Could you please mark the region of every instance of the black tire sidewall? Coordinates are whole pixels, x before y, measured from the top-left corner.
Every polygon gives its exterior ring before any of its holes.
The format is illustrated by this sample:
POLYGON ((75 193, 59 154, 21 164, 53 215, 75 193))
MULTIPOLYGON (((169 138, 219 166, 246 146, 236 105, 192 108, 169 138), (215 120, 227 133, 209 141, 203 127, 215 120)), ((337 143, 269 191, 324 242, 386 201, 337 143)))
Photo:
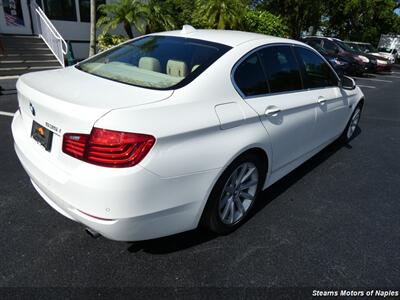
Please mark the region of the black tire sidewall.
MULTIPOLYGON (((349 119, 344 131, 343 132, 340 139, 345 143, 349 142, 354 136, 354 133, 356 132, 353 132, 352 136, 348 137, 347 134, 348 130, 352 120, 358 109, 360 110, 360 117, 361 119, 362 109, 362 104, 357 104, 357 105, 354 110, 352 114, 351 115, 350 119, 349 119)), ((358 123, 357 126, 358 128, 358 123)))
POLYGON ((259 195, 265 179, 266 168, 265 164, 261 158, 255 154, 251 153, 247 153, 240 156, 229 165, 218 179, 209 197, 200 222, 202 227, 219 234, 227 234, 232 232, 235 230, 245 222, 251 214, 252 211, 259 195), (240 165, 247 162, 251 162, 256 166, 259 176, 259 180, 255 196, 255 198, 246 213, 244 217, 233 224, 226 224, 221 221, 218 211, 219 200, 226 183, 234 170, 240 165))

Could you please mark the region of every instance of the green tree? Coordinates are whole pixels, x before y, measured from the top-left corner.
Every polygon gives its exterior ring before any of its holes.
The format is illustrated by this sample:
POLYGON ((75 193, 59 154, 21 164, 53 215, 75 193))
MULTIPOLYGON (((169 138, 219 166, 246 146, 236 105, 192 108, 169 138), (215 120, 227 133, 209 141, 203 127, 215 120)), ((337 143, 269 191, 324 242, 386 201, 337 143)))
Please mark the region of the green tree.
POLYGON ((282 18, 288 27, 290 37, 297 39, 300 38, 302 32, 308 30, 312 25, 314 31, 320 26, 321 18, 324 14, 325 10, 324 1, 316 0, 263 0, 258 3, 257 7, 268 11, 282 18))
POLYGON ((134 37, 132 29, 132 24, 139 32, 143 33, 145 29, 146 6, 142 2, 138 0, 119 0, 118 2, 114 2, 100 5, 98 9, 103 15, 99 19, 96 26, 103 26, 103 33, 105 33, 112 29, 117 28, 121 23, 129 38, 133 38, 134 37))
POLYGON ((193 15, 193 24, 203 27, 218 29, 242 29, 242 21, 245 10, 246 12, 246 7, 247 1, 239 0, 195 0, 195 11, 193 15))
POLYGON ((165 0, 164 5, 164 7, 167 12, 173 19, 176 28, 181 28, 183 25, 188 24, 192 24, 192 17, 195 5, 195 0, 165 0))
POLYGON ((274 15, 266 11, 249 9, 245 14, 243 20, 244 29, 247 31, 276 36, 285 37, 288 35, 288 29, 280 17, 274 15))
POLYGON ((95 54, 96 52, 96 0, 90 0, 90 39, 89 56, 91 56, 95 54))
POLYGON ((103 33, 105 34, 100 34, 97 39, 97 48, 100 52, 108 49, 112 47, 120 44, 126 41, 127 41, 128 38, 126 36, 113 34, 114 35, 112 35, 108 33, 103 33))
POLYGON ((325 23, 325 28, 324 33, 328 35, 335 35, 343 39, 370 42, 376 45, 381 34, 395 32, 400 28, 396 28, 400 17, 394 11, 397 6, 396 0, 327 0, 327 17, 325 23))
POLYGON ((146 27, 146 33, 158 32, 160 31, 171 30, 175 28, 175 24, 174 20, 170 14, 165 3, 161 3, 157 0, 150 0, 145 7, 146 27))

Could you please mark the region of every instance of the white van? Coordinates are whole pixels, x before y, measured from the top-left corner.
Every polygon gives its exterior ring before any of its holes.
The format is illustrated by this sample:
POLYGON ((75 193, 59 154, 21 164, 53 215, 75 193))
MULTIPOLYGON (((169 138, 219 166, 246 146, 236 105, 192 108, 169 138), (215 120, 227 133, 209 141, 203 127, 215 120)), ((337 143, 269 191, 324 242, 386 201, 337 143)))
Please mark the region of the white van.
POLYGON ((392 55, 395 59, 399 60, 400 58, 400 35, 388 34, 382 34, 378 45, 378 50, 384 54, 388 54, 392 55))

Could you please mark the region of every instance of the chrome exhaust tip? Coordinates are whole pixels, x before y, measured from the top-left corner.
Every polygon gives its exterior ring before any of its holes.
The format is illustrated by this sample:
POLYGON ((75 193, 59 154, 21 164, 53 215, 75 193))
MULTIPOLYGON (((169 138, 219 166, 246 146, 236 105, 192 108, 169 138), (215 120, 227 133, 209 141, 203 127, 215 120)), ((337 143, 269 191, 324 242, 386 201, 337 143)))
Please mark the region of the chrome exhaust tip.
POLYGON ((93 238, 96 239, 100 237, 101 235, 97 232, 90 228, 85 228, 85 232, 93 238))

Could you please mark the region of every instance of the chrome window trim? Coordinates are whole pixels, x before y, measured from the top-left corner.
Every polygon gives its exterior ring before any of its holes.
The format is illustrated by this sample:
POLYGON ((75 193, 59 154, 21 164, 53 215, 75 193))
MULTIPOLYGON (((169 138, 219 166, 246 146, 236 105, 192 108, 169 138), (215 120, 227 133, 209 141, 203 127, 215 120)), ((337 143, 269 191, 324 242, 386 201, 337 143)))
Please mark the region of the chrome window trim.
MULTIPOLYGON (((251 50, 242 56, 234 65, 231 70, 231 81, 236 91, 244 100, 248 99, 252 99, 261 97, 274 96, 285 94, 290 94, 308 91, 319 90, 323 89, 340 87, 340 79, 337 73, 324 57, 318 52, 310 46, 306 45, 290 43, 272 43, 268 44, 261 45, 251 50), (244 95, 240 88, 238 86, 234 78, 236 70, 241 63, 251 55, 256 52, 262 49, 276 46, 286 46, 291 47, 292 51, 296 47, 303 48, 308 50, 314 53, 320 57, 329 67, 336 77, 338 81, 338 86, 330 86, 314 88, 304 88, 303 76, 300 71, 300 76, 303 88, 298 90, 293 90, 281 92, 269 93, 248 96, 244 95)), ((266 84, 269 90, 268 83, 268 79, 266 75, 263 67, 262 67, 266 80, 266 84)), ((294 52, 293 54, 295 57, 296 61, 298 60, 294 52)))

